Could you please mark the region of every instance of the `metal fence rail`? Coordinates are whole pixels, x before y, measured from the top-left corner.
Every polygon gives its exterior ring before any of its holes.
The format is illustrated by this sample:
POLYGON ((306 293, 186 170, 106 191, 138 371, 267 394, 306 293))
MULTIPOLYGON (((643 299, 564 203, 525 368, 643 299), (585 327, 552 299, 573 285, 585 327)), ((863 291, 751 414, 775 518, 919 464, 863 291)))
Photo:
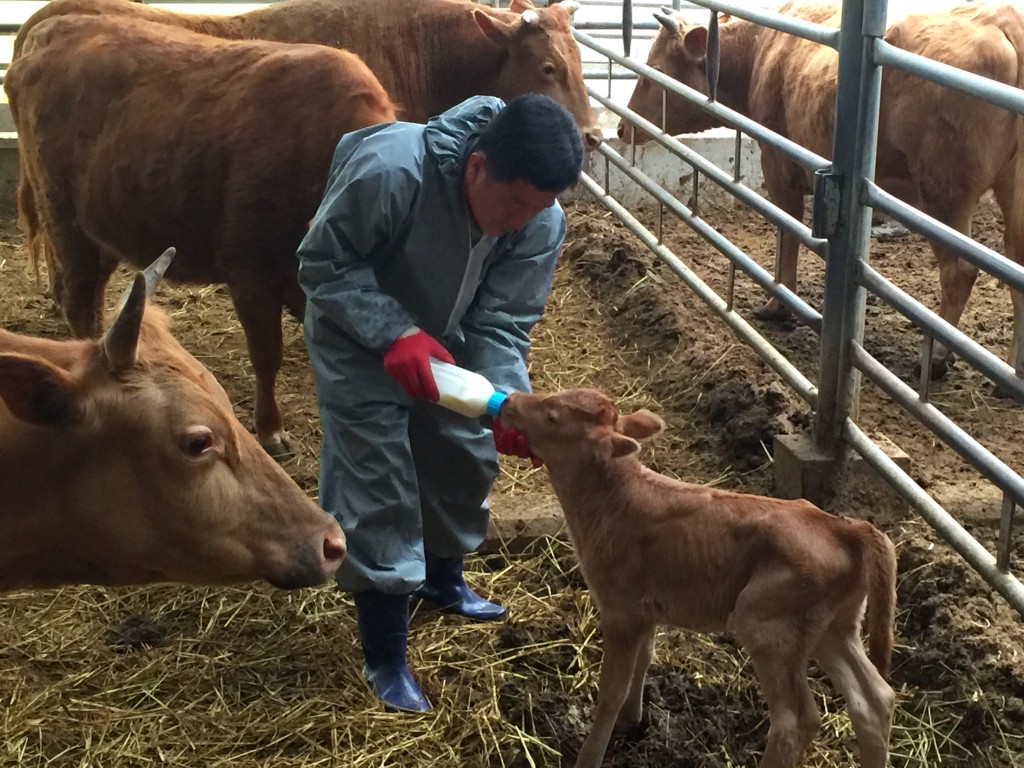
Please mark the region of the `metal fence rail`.
MULTIPOLYGON (((899 289, 866 264, 871 205, 912 229, 951 248, 968 261, 1017 289, 1024 290, 1024 268, 886 193, 873 183, 882 65, 893 66, 1024 114, 1024 93, 1017 89, 908 53, 884 42, 887 0, 844 0, 839 31, 720 0, 691 0, 695 4, 830 46, 840 51, 833 161, 823 159, 655 70, 621 56, 582 32, 575 33, 582 46, 694 103, 716 119, 780 151, 821 178, 839 197, 828 216, 822 215, 822 202, 816 195, 813 219, 830 225, 813 232, 780 211, 722 169, 708 168, 711 163, 639 116, 591 90, 592 97, 617 114, 628 119, 664 147, 819 254, 828 254, 823 316, 793 294, 766 283, 767 273, 694 213, 609 148, 600 149, 607 162, 645 189, 665 210, 681 219, 754 279, 756 283, 806 318, 811 311, 821 334, 820 376, 817 388, 799 373, 755 330, 735 316, 730 304, 691 274, 674 254, 617 202, 589 176, 583 184, 688 285, 804 399, 815 407, 815 438, 828 452, 841 458, 849 448, 861 456, 1016 610, 1024 617, 1024 584, 1009 571, 1015 507, 1024 502, 1024 479, 928 401, 927 366, 933 337, 1024 403, 1024 382, 1000 359, 899 289), (995 557, 865 435, 853 419, 862 375, 1004 492, 1000 530, 995 557), (864 309, 868 290, 923 329, 926 339, 920 392, 913 390, 863 349, 864 309)), ((717 42, 712 34, 708 47, 713 52, 717 42)), ((715 72, 718 62, 710 60, 708 69, 715 72)))

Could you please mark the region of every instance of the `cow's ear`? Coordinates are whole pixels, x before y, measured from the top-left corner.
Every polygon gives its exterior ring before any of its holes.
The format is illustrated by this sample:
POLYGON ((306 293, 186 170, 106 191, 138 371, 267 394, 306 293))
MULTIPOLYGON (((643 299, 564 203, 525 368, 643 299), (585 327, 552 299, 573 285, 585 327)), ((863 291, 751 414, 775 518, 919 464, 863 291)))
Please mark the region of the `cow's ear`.
POLYGON ((620 458, 638 452, 640 448, 640 444, 635 440, 624 435, 612 432, 606 439, 610 450, 610 458, 620 458))
POLYGON ((491 16, 479 9, 474 9, 473 13, 475 21, 485 36, 495 44, 505 47, 510 46, 514 40, 520 25, 519 21, 506 22, 491 16))
POLYGON ((683 49, 686 55, 692 60, 701 60, 705 58, 707 53, 708 28, 702 26, 698 26, 691 29, 686 32, 683 39, 683 49))
POLYGON ((26 422, 40 426, 64 426, 79 420, 81 413, 75 395, 74 381, 67 372, 41 359, 17 354, 2 354, 0 358, 0 396, 14 416, 26 422))
POLYGON ((665 428, 665 424, 661 417, 645 409, 619 418, 617 425, 617 432, 639 441, 646 440, 659 433, 665 428))

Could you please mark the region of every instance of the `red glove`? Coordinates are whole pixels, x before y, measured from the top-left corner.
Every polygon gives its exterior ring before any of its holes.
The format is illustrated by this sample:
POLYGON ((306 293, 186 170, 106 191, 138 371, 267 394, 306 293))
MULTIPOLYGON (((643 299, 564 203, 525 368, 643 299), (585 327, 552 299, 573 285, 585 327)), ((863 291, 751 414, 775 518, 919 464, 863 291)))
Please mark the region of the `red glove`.
POLYGON ((499 419, 495 419, 492 424, 493 434, 496 448, 499 453, 524 458, 529 458, 535 467, 543 465, 543 460, 533 455, 530 451, 526 437, 514 428, 504 426, 499 419))
POLYGON ((412 397, 424 401, 435 402, 439 401, 439 392, 429 365, 429 357, 454 364, 454 360, 448 351, 437 341, 421 329, 414 333, 398 338, 383 354, 383 364, 387 373, 397 380, 405 391, 412 397))

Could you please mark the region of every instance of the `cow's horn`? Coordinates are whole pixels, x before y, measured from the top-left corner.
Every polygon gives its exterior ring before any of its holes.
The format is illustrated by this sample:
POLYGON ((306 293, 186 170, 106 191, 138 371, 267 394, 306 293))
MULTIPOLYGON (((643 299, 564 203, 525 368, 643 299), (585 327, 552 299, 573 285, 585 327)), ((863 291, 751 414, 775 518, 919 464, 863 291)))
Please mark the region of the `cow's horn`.
POLYGON ((670 15, 664 15, 654 11, 654 16, 659 23, 668 30, 674 33, 679 31, 680 27, 677 19, 670 15))
POLYGON ((147 297, 147 279, 143 272, 137 273, 114 322, 106 332, 100 342, 109 368, 113 372, 127 369, 135 364, 137 343, 147 297))
MULTIPOLYGON (((151 264, 139 272, 145 280, 145 296, 152 296, 174 258, 177 250, 173 247, 169 247, 151 264)), ((115 313, 120 313, 125 305, 133 288, 131 285, 122 295, 115 306, 115 313)))
POLYGON ((524 26, 538 26, 540 22, 540 17, 537 11, 533 9, 528 9, 521 14, 521 21, 524 26))
POLYGON ((563 0, 563 2, 559 3, 570 15, 574 14, 575 12, 579 10, 581 6, 580 3, 575 0, 563 0))
POLYGON ((169 247, 151 264, 142 271, 144 277, 146 282, 146 293, 147 297, 152 296, 156 288, 159 284, 174 258, 177 250, 173 247, 169 247))

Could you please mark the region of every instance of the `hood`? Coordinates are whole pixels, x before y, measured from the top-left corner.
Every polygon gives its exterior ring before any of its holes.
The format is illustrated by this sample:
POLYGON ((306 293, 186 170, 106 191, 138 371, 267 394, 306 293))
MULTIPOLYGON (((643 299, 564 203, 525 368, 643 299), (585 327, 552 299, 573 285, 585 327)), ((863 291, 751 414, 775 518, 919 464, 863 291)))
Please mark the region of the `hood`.
POLYGON ((424 134, 427 152, 435 158, 438 168, 444 176, 456 178, 460 176, 465 160, 475 147, 479 134, 505 105, 501 99, 490 96, 477 96, 469 99, 441 114, 432 118, 427 122, 424 134))

